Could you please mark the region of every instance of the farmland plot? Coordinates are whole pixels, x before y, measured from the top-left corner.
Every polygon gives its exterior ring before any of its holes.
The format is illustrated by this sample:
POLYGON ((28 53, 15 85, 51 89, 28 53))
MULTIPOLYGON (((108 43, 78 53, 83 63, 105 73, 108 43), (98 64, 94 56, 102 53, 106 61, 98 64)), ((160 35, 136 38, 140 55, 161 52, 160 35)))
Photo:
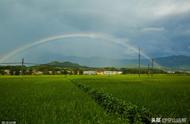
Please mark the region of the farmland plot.
POLYGON ((50 124, 69 123, 74 124, 79 123, 83 124, 88 123, 126 123, 126 121, 119 120, 119 119, 113 116, 107 115, 104 110, 93 101, 88 95, 81 91, 76 87, 68 80, 63 76, 43 76, 35 77, 30 76, 26 77, 4 77, 0 78, 0 121, 15 121, 20 124, 29 124, 27 123, 36 124, 50 124))
POLYGON ((190 118, 190 83, 190 76, 170 75, 155 75, 151 78, 152 77, 147 77, 147 75, 143 75, 139 79, 137 75, 125 75, 121 76, 94 76, 88 77, 90 76, 84 76, 77 79, 77 81, 81 83, 89 86, 98 90, 100 90, 113 95, 113 96, 123 100, 139 106, 143 106, 148 109, 153 113, 155 117, 185 117, 190 118))

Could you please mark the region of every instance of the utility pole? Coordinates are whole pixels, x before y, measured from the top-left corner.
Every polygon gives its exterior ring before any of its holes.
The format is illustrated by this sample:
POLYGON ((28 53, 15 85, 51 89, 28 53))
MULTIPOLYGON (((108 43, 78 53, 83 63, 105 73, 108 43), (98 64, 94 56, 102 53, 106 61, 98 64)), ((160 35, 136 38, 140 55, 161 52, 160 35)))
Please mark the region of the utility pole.
POLYGON ((21 73, 23 76, 24 72, 23 68, 24 66, 24 58, 22 58, 21 67, 21 73))
POLYGON ((148 77, 150 73, 150 65, 148 63, 148 77))
POLYGON ((138 69, 139 67, 139 78, 140 76, 140 72, 141 74, 140 69, 140 65, 141 63, 140 58, 141 60, 140 48, 139 49, 139 57, 138 55, 139 64, 138 62, 139 66, 138 69))
POLYGON ((152 75, 153 77, 154 69, 153 71, 154 67, 154 59, 152 59, 152 75))

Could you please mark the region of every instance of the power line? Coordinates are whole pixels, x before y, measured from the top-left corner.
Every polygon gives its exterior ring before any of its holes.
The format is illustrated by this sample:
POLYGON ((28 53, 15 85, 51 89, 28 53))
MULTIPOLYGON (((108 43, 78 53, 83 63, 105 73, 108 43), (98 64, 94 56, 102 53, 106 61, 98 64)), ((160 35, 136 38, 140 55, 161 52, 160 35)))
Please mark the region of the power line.
MULTIPOLYGON (((0 63, 0 65, 22 65, 22 62, 8 62, 6 63, 0 63)), ((40 65, 42 63, 34 63, 28 62, 24 62, 24 65, 40 65)))
POLYGON ((10 62, 6 63, 0 63, 0 65, 11 65, 22 64, 19 62, 10 62))

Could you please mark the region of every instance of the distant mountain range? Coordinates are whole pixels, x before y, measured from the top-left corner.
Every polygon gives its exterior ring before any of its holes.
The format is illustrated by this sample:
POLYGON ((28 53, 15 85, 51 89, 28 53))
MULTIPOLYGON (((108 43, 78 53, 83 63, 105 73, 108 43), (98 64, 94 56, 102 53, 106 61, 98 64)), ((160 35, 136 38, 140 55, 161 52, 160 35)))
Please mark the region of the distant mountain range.
POLYGON ((177 55, 175 56, 171 56, 165 57, 155 58, 155 61, 161 65, 167 67, 175 68, 186 69, 190 69, 190 56, 177 55))
POLYGON ((55 61, 45 64, 42 65, 46 66, 58 67, 69 68, 89 68, 86 66, 82 66, 76 63, 68 62, 69 61, 62 62, 55 61))
MULTIPOLYGON (((86 58, 80 57, 64 57, 60 59, 62 60, 60 61, 64 61, 64 63, 58 62, 53 62, 49 63, 50 65, 67 66, 77 67, 80 65, 85 65, 82 67, 87 67, 85 66, 92 67, 133 67, 138 67, 138 59, 113 59, 109 58, 93 57, 86 58), (77 64, 73 64, 74 63, 79 63, 77 64), (71 63, 68 62, 72 62, 72 65, 71 63)), ((174 56, 170 56, 164 57, 154 58, 155 62, 164 67, 172 68, 177 69, 190 69, 190 56, 176 55, 174 56)), ((146 66, 151 63, 150 60, 142 59, 141 62, 142 67, 144 66, 148 67, 146 66)))

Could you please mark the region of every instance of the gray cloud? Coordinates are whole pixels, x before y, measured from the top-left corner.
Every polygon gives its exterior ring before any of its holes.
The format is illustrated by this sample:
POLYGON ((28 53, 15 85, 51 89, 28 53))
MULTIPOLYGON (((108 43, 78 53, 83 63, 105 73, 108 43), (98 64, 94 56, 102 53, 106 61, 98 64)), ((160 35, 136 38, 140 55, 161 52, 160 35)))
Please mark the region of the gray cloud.
MULTIPOLYGON (((176 54, 179 50, 184 52, 178 52, 188 55, 189 51, 186 46, 189 46, 189 41, 190 37, 189 33, 190 27, 190 0, 161 0, 157 1, 141 0, 142 1, 136 0, 132 1, 128 0, 116 0, 112 1, 108 0, 98 0, 94 1, 90 0, 57 0, 53 1, 43 0, 1 0, 0 3, 0 42, 1 46, 0 53, 5 54, 18 47, 49 36, 66 33, 79 32, 100 32, 110 34, 121 39, 129 39, 129 43, 137 47, 141 47, 151 56, 158 56, 176 54)), ((120 48, 116 47, 114 48, 107 48, 109 52, 112 50, 116 52, 116 48, 119 50, 120 48)), ((85 44, 81 43, 80 49, 86 48, 85 44)), ((85 39, 78 39, 79 43, 85 39)), ((77 45, 73 45, 72 47, 77 49, 77 45)), ((100 49, 99 52, 103 52, 105 51, 100 49)), ((83 55, 82 49, 80 55, 83 55)), ((96 43, 98 41, 92 41, 96 43)))
POLYGON ((166 30, 162 27, 145 27, 147 28, 143 28, 142 31, 145 32, 158 32, 166 30))

